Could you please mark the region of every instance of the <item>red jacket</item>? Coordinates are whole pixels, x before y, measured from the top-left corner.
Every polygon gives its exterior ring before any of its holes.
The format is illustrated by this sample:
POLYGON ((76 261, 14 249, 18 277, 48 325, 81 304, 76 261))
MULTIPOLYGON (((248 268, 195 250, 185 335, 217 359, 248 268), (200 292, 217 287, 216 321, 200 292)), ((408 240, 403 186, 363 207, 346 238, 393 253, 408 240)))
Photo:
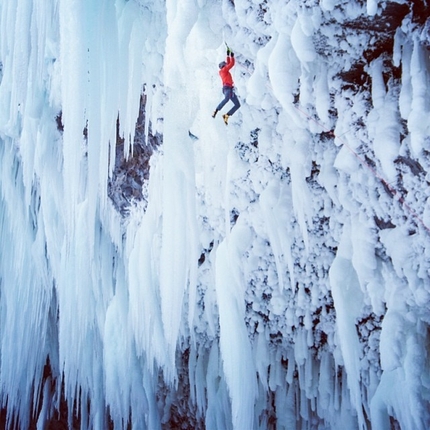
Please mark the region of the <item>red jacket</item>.
POLYGON ((233 81, 232 77, 230 73, 230 69, 235 65, 235 59, 236 58, 227 56, 226 62, 227 64, 221 70, 220 68, 219 74, 222 80, 223 86, 228 86, 233 87, 233 81))

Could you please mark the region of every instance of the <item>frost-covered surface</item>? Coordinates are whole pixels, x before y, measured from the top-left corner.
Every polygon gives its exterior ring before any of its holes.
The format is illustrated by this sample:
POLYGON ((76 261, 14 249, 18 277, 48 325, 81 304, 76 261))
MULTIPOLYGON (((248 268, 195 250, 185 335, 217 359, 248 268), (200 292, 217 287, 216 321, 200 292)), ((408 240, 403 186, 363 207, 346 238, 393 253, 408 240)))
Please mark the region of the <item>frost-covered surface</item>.
POLYGON ((101 2, 94 0, 3 0, 0 4, 0 138, 0 215, 1 219, 0 276, 1 419, 10 428, 44 428, 48 423, 69 428, 198 429, 384 429, 423 430, 430 427, 430 121, 430 32, 429 9, 425 1, 272 1, 138 0, 101 2), (235 50, 237 62, 233 75, 242 106, 226 128, 221 118, 211 119, 211 113, 222 97, 216 65, 225 57, 224 40, 235 50))

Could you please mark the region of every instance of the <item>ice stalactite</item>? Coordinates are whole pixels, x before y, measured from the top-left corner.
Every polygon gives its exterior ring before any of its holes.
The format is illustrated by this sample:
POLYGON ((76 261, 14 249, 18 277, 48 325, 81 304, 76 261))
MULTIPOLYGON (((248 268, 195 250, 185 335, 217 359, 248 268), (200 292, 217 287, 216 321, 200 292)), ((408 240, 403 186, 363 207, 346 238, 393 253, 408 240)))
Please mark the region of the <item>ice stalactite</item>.
POLYGON ((249 245, 251 238, 251 233, 248 226, 238 223, 234 227, 230 236, 223 241, 217 249, 216 264, 216 280, 217 298, 220 322, 220 349, 224 372, 232 403, 232 418, 233 428, 254 428, 254 415, 250 413, 253 409, 257 392, 256 387, 256 374, 252 351, 245 322, 244 282, 241 267, 241 262, 245 250, 249 245))

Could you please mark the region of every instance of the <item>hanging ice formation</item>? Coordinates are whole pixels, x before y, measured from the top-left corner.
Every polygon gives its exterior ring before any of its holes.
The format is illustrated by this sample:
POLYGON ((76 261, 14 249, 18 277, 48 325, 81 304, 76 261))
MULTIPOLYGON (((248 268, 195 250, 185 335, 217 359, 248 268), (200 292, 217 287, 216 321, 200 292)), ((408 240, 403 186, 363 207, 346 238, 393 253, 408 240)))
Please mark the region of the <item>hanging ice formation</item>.
POLYGON ((0 1, 0 221, 0 387, 2 428, 35 428, 126 429, 379 429, 423 430, 430 428, 430 278, 430 160, 429 9, 426 1, 320 1, 90 0, 0 1), (225 39, 236 53, 235 83, 243 105, 228 127, 210 115, 222 95, 216 66, 225 56, 225 39))

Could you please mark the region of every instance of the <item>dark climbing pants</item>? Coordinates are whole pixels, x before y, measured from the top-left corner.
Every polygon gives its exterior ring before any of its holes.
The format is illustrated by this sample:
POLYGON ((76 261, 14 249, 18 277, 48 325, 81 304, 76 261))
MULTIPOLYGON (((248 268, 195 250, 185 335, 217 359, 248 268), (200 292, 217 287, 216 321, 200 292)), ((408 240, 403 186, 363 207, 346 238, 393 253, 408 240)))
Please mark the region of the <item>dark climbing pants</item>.
POLYGON ((224 107, 226 103, 230 100, 232 101, 234 105, 227 114, 227 115, 231 116, 239 109, 240 105, 240 103, 234 91, 233 87, 227 86, 223 86, 223 90, 224 98, 220 103, 216 109, 219 111, 224 107))

